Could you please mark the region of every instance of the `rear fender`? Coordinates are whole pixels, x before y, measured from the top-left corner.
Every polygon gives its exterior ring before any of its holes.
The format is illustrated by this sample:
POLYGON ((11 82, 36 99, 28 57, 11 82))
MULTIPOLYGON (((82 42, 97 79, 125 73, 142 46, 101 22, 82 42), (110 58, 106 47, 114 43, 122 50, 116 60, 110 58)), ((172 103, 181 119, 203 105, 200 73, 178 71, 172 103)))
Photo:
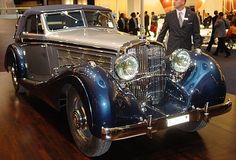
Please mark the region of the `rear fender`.
POLYGON ((20 78, 21 78, 25 77, 26 73, 26 69, 24 56, 24 52, 20 46, 14 43, 14 44, 9 45, 6 51, 4 63, 5 68, 9 73, 8 66, 12 66, 13 63, 15 63, 17 71, 16 74, 17 72, 17 77, 20 78))

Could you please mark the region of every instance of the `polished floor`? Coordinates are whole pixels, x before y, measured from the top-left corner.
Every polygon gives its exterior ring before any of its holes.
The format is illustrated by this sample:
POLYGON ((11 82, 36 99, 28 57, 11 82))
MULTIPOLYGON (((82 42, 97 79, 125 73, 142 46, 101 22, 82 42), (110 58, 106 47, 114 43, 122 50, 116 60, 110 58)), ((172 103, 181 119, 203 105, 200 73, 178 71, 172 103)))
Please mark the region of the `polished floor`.
MULTIPOLYGON (((10 76, 7 72, 0 72, 0 100, 0 160, 68 160, 77 159, 82 160, 89 159, 82 154, 76 147, 70 135, 66 121, 64 112, 58 112, 51 109, 48 105, 34 97, 23 95, 15 95, 10 76)), ((167 159, 172 160, 199 159, 203 160, 207 159, 212 160, 231 160, 236 159, 236 112, 235 105, 229 113, 212 119, 206 128, 204 128, 195 133, 186 133, 174 128, 155 134, 152 140, 145 136, 114 142, 108 152, 104 156, 94 159, 109 160, 119 160, 123 159, 136 160, 154 160, 167 159)), ((234 105, 236 104, 236 97, 229 94, 226 97, 231 99, 234 105)))

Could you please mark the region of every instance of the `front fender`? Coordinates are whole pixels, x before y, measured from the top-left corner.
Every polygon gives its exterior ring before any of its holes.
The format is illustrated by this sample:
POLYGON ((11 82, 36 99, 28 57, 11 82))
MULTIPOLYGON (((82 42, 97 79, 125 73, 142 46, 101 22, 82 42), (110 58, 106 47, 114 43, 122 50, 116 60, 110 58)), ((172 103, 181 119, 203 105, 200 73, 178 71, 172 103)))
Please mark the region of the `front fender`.
POLYGON ((92 67, 89 65, 84 67, 75 68, 74 71, 83 84, 85 90, 90 103, 91 110, 90 110, 92 118, 91 119, 92 121, 91 130, 94 135, 101 138, 101 127, 111 127, 118 126, 121 124, 126 124, 137 123, 143 115, 138 108, 137 100, 129 92, 125 92, 121 89, 119 87, 117 83, 111 76, 111 75, 101 68, 99 67, 92 67))
POLYGON ((103 126, 112 126, 114 115, 113 106, 113 102, 112 102, 115 90, 114 86, 109 78, 108 74, 105 71, 98 67, 92 67, 89 65, 81 67, 79 67, 74 69, 74 73, 80 80, 84 87, 84 89, 87 95, 88 100, 90 103, 90 111, 92 123, 91 124, 91 132, 97 136, 100 136, 97 134, 100 134, 102 125, 103 126))
POLYGON ((202 107, 207 103, 205 102, 209 102, 209 105, 213 105, 221 103, 223 103, 225 98, 226 93, 226 89, 225 80, 219 65, 217 63, 213 58, 205 54, 196 54, 192 53, 191 55, 194 65, 191 70, 191 72, 181 83, 181 84, 187 92, 188 93, 191 100, 191 105, 193 105, 196 107, 202 107))
POLYGON ((77 91, 83 104, 84 104, 87 115, 88 120, 88 124, 92 133, 97 137, 101 136, 101 130, 102 126, 111 127, 113 123, 114 113, 113 108, 113 102, 112 102, 115 90, 114 86, 108 76, 105 70, 98 67, 94 67, 88 64, 81 64, 78 66, 73 66, 62 68, 58 71, 57 76, 53 77, 48 81, 46 83, 42 83, 35 86, 31 85, 33 84, 27 85, 23 85, 30 90, 34 91, 34 95, 35 94, 45 100, 49 104, 57 109, 60 109, 60 103, 59 99, 61 99, 61 95, 66 95, 70 88, 70 87, 74 87, 77 91))

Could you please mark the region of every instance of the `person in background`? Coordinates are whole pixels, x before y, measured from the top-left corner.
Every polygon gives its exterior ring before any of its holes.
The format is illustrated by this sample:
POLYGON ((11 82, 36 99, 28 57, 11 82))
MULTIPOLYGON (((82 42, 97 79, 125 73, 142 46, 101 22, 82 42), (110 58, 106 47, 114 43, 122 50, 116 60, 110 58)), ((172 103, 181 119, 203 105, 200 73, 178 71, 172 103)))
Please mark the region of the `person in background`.
POLYGON ((136 17, 139 18, 140 18, 141 14, 140 16, 139 12, 136 12, 136 17))
POLYGON ((211 24, 212 18, 208 12, 207 15, 205 19, 203 21, 204 28, 209 28, 210 24, 211 24))
POLYGON ((118 23, 118 30, 122 32, 128 32, 127 21, 127 19, 124 13, 121 13, 119 19, 117 23, 118 23))
POLYGON ((231 21, 233 24, 236 20, 236 9, 233 13, 233 15, 231 21))
MULTIPOLYGON (((141 14, 138 12, 136 12, 136 16, 137 22, 141 22, 142 12, 141 14)), ((141 24, 138 24, 138 29, 139 29, 141 24)))
POLYGON ((214 33, 215 35, 215 23, 218 17, 218 12, 216 9, 214 12, 214 17, 212 19, 212 31, 210 41, 208 43, 207 49, 205 49, 209 52, 210 52, 213 44, 214 44, 215 40, 214 33))
POLYGON ((152 17, 151 18, 151 24, 150 31, 154 33, 154 37, 156 37, 157 30, 158 26, 158 18, 155 14, 154 12, 151 12, 152 17))
POLYGON ((145 11, 144 23, 145 27, 145 35, 147 36, 148 33, 148 36, 151 36, 149 30, 148 26, 149 28, 149 21, 150 19, 147 11, 145 11))
POLYGON ((219 38, 218 39, 218 43, 217 48, 214 54, 213 55, 217 56, 219 51, 224 52, 226 53, 225 57, 229 57, 231 54, 229 50, 226 46, 225 44, 226 36, 226 29, 229 28, 230 24, 228 20, 224 18, 224 13, 222 12, 220 12, 218 17, 215 23, 215 37, 219 38))
POLYGON ((233 14, 233 12, 231 11, 229 12, 227 12, 226 17, 230 22, 232 22, 233 14))
POLYGON ((200 30, 200 26, 198 18, 196 14, 196 13, 185 7, 186 1, 187 0, 174 0, 174 4, 175 10, 171 11, 167 13, 164 21, 163 26, 157 39, 157 41, 162 42, 163 42, 165 36, 167 31, 169 31, 169 34, 167 46, 167 52, 166 50, 167 55, 172 53, 173 51, 177 49, 182 48, 189 50, 193 49, 192 48, 192 41, 193 39, 194 47, 196 52, 199 53, 201 52, 201 48, 200 50, 202 39, 201 41, 200 30))
POLYGON ((129 32, 130 34, 137 35, 138 27, 138 18, 137 20, 135 12, 132 12, 131 15, 131 17, 129 21, 129 32))
POLYGON ((236 20, 234 20, 231 24, 231 25, 227 33, 227 36, 226 34, 227 40, 226 40, 230 45, 231 43, 233 47, 233 45, 236 41, 236 20))
POLYGON ((198 10, 197 15, 199 19, 200 24, 202 24, 202 17, 199 11, 198 10))

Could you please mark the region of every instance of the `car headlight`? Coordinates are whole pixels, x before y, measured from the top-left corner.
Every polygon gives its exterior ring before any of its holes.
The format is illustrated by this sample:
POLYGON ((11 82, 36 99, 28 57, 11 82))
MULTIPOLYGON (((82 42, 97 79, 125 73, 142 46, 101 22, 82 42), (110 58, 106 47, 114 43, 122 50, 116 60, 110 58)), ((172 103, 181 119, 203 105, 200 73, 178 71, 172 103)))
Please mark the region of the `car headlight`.
POLYGON ((191 59, 189 54, 187 50, 183 49, 178 49, 174 51, 171 56, 171 64, 172 70, 173 68, 176 72, 183 73, 187 71, 191 63, 191 59))
POLYGON ((130 80, 134 78, 138 72, 139 65, 137 59, 134 57, 130 55, 125 55, 120 57, 116 60, 115 65, 115 71, 119 78, 120 78, 124 80, 130 80))

